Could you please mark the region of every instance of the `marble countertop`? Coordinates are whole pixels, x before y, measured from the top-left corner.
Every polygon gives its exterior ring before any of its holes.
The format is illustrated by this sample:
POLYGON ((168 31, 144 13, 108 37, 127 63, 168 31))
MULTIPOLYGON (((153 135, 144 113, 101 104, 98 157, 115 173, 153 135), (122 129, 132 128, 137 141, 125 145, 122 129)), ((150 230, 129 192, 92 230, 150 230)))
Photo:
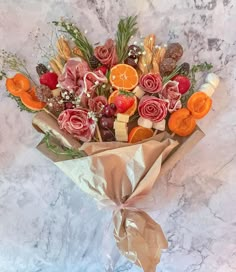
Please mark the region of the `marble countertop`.
MULTIPOLYGON (((236 272, 236 211, 235 207, 236 191, 236 97, 235 89, 236 71, 236 5, 234 0, 172 0, 168 1, 148 0, 107 1, 103 0, 7 0, 0 0, 0 48, 15 52, 28 60, 29 69, 34 69, 35 64, 40 60, 41 53, 36 50, 32 37, 38 32, 50 33, 50 27, 47 23, 61 16, 73 17, 83 29, 88 31, 88 38, 95 43, 114 35, 119 16, 130 14, 139 14, 140 35, 151 32, 155 33, 160 41, 181 41, 185 49, 184 58, 193 63, 200 61, 206 61, 214 63, 214 70, 221 76, 221 83, 213 97, 213 108, 207 117, 198 123, 206 134, 205 138, 168 173, 154 188, 157 201, 157 212, 151 213, 152 217, 161 224, 169 242, 169 250, 163 253, 158 272, 236 272)), ((142 271, 120 256, 109 233, 113 232, 110 225, 111 211, 98 210, 95 202, 82 192, 55 166, 34 148, 42 137, 31 126, 32 114, 19 111, 14 101, 7 97, 3 83, 0 87, 0 245, 0 272, 67 272, 142 271)), ((42 42, 48 43, 45 38, 42 42)))

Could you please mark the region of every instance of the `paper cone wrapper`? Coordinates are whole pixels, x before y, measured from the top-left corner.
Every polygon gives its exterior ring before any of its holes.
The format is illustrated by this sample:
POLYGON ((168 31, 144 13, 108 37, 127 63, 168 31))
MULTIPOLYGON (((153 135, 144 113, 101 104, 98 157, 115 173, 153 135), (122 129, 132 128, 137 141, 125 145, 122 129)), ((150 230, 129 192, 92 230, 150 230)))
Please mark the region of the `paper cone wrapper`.
POLYGON ((102 206, 113 208, 114 235, 117 245, 122 254, 126 256, 131 261, 142 267, 145 272, 150 272, 155 271, 156 267, 160 260, 161 250, 167 248, 168 244, 161 228, 150 216, 139 207, 138 203, 145 203, 145 198, 152 189, 160 174, 164 174, 167 171, 198 141, 205 135, 199 130, 197 130, 191 140, 188 138, 179 141, 171 139, 169 133, 161 133, 145 141, 135 144, 131 144, 115 142, 105 143, 87 143, 77 147, 73 138, 69 137, 65 134, 61 134, 56 121, 49 118, 44 114, 35 117, 33 123, 39 128, 44 131, 50 131, 62 143, 74 148, 79 148, 88 155, 79 159, 69 160, 60 156, 55 155, 51 156, 45 147, 44 143, 39 144, 38 149, 52 159, 59 168, 79 186, 82 190, 90 195, 99 202, 102 206))

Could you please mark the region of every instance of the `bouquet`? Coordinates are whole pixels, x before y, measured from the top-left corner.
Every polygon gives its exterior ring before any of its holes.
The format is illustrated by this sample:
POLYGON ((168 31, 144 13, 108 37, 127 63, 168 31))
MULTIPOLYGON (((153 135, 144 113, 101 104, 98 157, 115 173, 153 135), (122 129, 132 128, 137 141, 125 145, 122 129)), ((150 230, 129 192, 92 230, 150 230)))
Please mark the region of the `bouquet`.
POLYGON ((2 51, 2 68, 0 79, 6 76, 6 88, 11 98, 15 99, 21 109, 36 113, 33 118, 34 127, 46 135, 37 148, 47 156, 84 191, 97 200, 101 206, 113 208, 114 236, 118 247, 122 254, 148 272, 154 271, 160 260, 161 250, 167 248, 168 244, 161 228, 144 210, 146 198, 159 176, 171 168, 203 135, 196 122, 210 111, 212 104, 212 96, 219 83, 219 76, 209 71, 213 66, 205 62, 191 66, 186 62, 180 63, 184 50, 180 43, 158 44, 155 34, 150 34, 143 38, 136 38, 138 27, 136 15, 119 20, 115 39, 109 38, 104 43, 92 45, 82 31, 73 23, 64 19, 52 22, 57 31, 64 34, 55 40, 54 47, 55 54, 50 57, 48 62, 37 64, 36 69, 38 77, 36 82, 28 71, 25 61, 20 59, 14 54, 2 51), (199 73, 205 76, 205 81, 199 88, 197 77, 199 73), (8 77, 7 73, 11 70, 18 72, 12 77, 8 77))

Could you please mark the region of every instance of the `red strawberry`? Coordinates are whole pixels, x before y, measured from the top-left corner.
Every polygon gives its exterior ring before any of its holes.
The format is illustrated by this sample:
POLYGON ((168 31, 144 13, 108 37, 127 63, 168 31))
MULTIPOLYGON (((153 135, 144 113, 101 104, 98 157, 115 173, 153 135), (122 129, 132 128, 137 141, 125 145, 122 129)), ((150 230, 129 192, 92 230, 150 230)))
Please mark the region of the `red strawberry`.
POLYGON ((174 81, 180 82, 179 83, 178 88, 179 86, 179 91, 181 94, 185 94, 190 88, 191 84, 190 79, 185 76, 181 75, 177 75, 171 79, 174 81))
POLYGON ((106 75, 107 69, 107 67, 105 66, 101 66, 97 68, 93 71, 100 71, 105 75, 106 75))
POLYGON ((57 83, 58 85, 58 77, 56 73, 52 72, 48 72, 44 74, 40 77, 40 84, 45 85, 51 89, 52 90, 56 89, 57 83))
POLYGON ((119 113, 123 113, 127 111, 134 103, 135 100, 132 94, 131 96, 131 93, 128 93, 124 91, 123 91, 118 95, 116 97, 114 103, 116 106, 118 114, 119 113))

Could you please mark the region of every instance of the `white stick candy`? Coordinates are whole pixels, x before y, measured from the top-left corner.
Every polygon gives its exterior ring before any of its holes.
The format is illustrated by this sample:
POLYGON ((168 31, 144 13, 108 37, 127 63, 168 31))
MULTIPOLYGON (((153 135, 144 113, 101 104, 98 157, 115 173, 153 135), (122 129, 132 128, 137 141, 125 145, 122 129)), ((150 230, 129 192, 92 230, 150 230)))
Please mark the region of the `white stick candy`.
POLYGON ((214 87, 209 83, 206 83, 202 85, 201 86, 199 89, 199 91, 203 92, 209 96, 210 97, 212 96, 215 91, 214 87))
POLYGON ((214 88, 217 88, 220 82, 220 80, 219 76, 214 73, 209 73, 206 78, 205 80, 206 82, 211 84, 214 88))

